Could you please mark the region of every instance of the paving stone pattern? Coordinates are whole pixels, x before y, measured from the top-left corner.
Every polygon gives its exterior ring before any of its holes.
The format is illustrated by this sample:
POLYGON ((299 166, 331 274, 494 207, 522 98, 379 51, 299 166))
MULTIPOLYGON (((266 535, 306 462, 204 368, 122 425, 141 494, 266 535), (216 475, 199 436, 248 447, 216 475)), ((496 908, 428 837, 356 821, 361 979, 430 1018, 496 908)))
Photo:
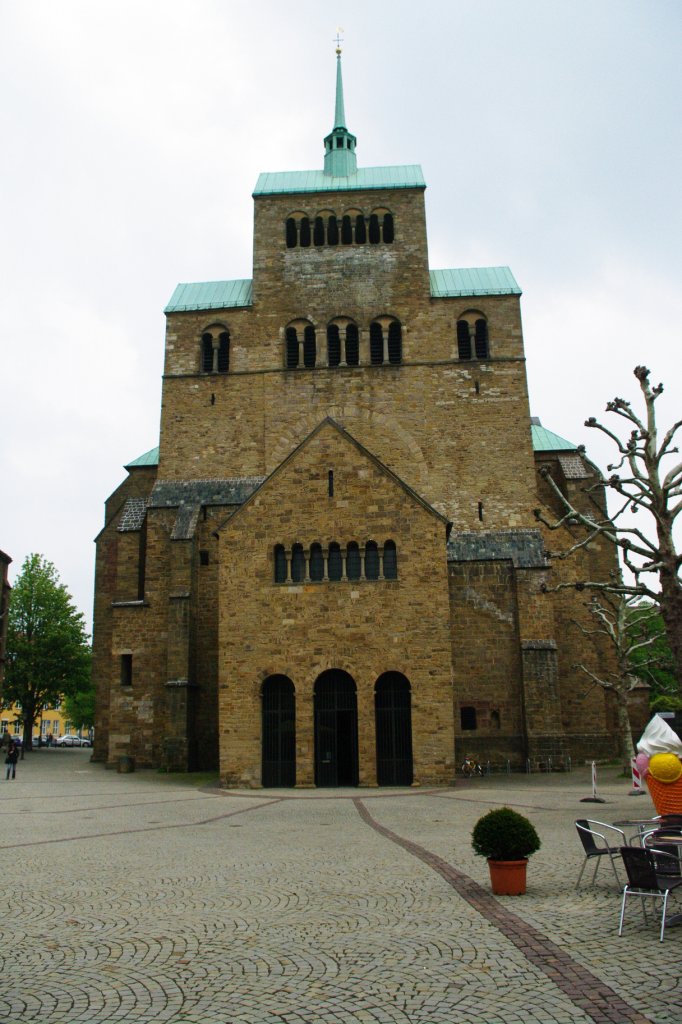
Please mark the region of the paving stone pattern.
POLYGON ((585 814, 608 820, 654 812, 649 797, 628 798, 628 783, 604 769, 603 806, 580 803, 589 793, 589 774, 496 777, 462 781, 452 788, 428 790, 224 791, 196 788, 185 779, 148 772, 119 776, 89 762, 89 750, 40 750, 20 762, 15 782, 0 782, 4 910, 0 932, 0 1022, 186 1022, 190 1024, 366 1024, 547 1024, 680 1021, 682 929, 670 929, 662 945, 653 919, 646 928, 636 907, 629 911, 624 938, 616 936, 620 898, 614 881, 602 866, 597 886, 576 893, 574 887, 582 857, 572 820, 585 814), (529 814, 544 844, 529 864, 529 894, 520 898, 492 898, 485 863, 470 850, 470 831, 482 811, 505 804, 529 814))

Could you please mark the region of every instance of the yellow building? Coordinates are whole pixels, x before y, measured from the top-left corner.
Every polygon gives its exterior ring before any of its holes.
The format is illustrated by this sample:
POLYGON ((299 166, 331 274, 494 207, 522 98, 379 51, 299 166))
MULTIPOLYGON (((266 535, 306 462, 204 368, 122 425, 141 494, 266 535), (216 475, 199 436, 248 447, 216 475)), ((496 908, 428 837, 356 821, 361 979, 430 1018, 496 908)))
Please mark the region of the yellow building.
MULTIPOLYGON (((34 726, 33 735, 33 741, 36 745, 39 735, 45 743, 49 734, 55 739, 67 733, 80 732, 68 719, 61 703, 56 706, 43 709, 34 726)), ((23 726, 21 722, 21 710, 20 705, 14 704, 0 711, 0 734, 10 733, 11 735, 21 737, 23 733, 23 726)))

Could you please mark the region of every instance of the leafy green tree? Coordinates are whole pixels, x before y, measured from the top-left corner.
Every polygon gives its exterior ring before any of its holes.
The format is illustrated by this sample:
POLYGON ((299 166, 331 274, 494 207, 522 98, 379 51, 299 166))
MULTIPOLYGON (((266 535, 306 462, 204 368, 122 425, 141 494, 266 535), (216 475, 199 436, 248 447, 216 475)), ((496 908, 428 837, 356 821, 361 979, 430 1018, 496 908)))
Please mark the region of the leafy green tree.
POLYGON ((5 676, 1 699, 5 705, 16 703, 20 706, 25 749, 31 750, 34 725, 42 709, 88 688, 90 672, 90 650, 82 614, 77 611, 67 590, 60 580, 55 566, 41 555, 31 554, 25 559, 12 591, 9 610, 5 676))
MULTIPOLYGON (((631 670, 650 685, 650 705, 660 698, 667 700, 678 699, 673 657, 668 641, 664 623, 657 606, 647 602, 639 602, 632 607, 628 618, 627 629, 632 640, 649 637, 650 643, 645 647, 634 647, 630 656, 631 670)), ((651 710, 667 710, 667 707, 656 707, 651 710)))
POLYGON ((64 708, 67 719, 76 730, 82 727, 93 728, 95 716, 95 690, 93 686, 89 686, 88 688, 65 698, 64 708))

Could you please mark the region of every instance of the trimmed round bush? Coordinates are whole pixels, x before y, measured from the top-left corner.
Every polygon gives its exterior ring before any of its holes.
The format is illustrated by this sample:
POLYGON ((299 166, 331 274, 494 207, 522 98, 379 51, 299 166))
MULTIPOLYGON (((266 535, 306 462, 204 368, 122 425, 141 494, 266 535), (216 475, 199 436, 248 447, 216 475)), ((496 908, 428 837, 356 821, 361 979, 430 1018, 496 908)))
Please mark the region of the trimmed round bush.
POLYGON ((493 860, 520 860, 528 857, 539 849, 541 845, 539 837, 532 823, 525 817, 509 808, 505 807, 491 811, 478 820, 472 832, 472 845, 475 853, 493 860))

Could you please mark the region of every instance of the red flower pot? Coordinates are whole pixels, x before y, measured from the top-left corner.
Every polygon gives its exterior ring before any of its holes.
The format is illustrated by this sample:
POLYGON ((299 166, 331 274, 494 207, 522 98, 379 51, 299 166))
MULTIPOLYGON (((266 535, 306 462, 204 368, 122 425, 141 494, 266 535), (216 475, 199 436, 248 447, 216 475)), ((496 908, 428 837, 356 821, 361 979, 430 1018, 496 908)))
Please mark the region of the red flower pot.
POLYGON ((520 860, 506 861, 488 859, 493 894, 500 895, 521 895, 526 893, 526 867, 529 859, 525 858, 520 860))

